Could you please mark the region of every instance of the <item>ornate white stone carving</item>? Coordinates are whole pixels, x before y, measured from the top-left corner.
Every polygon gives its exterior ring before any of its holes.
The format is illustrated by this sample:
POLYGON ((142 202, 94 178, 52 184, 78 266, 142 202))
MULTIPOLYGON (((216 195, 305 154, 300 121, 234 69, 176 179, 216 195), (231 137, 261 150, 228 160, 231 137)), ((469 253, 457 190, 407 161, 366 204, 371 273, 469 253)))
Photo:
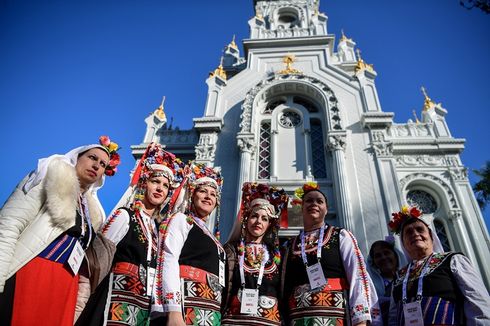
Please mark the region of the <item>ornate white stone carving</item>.
POLYGON ((391 156, 393 153, 393 143, 390 141, 386 140, 385 136, 383 131, 374 131, 372 132, 373 140, 371 144, 373 149, 377 156, 391 156))
POLYGON ((426 166, 435 166, 439 167, 443 166, 454 167, 458 167, 459 163, 456 157, 452 156, 436 155, 400 155, 395 157, 397 167, 403 167, 426 166))
POLYGON ((328 108, 327 117, 329 121, 329 128, 332 130, 342 130, 342 122, 337 100, 333 92, 326 84, 315 78, 303 75, 274 75, 260 82, 248 92, 242 105, 242 109, 240 127, 242 133, 250 133, 251 129, 252 111, 253 105, 257 95, 263 90, 267 88, 270 89, 274 86, 283 84, 284 81, 301 81, 297 87, 302 86, 306 83, 317 91, 319 98, 315 98, 322 102, 326 102, 328 108))
POLYGON ((459 209, 459 206, 456 200, 455 194, 450 186, 445 182, 441 179, 433 175, 425 173, 414 173, 407 176, 400 180, 400 187, 403 189, 413 181, 416 180, 424 180, 430 183, 435 183, 439 184, 439 186, 443 188, 446 196, 449 202, 450 209, 459 209))
POLYGON ((249 137, 239 137, 238 135, 237 139, 237 143, 240 150, 240 152, 244 152, 253 153, 255 152, 256 144, 253 138, 249 137))
POLYGON ((339 150, 345 151, 346 147, 346 135, 344 134, 332 134, 334 135, 329 134, 327 138, 327 148, 332 151, 339 150))
POLYGON ((448 217, 453 223, 457 222, 457 221, 462 219, 463 214, 461 210, 456 210, 454 209, 449 212, 448 217))
POLYGON ((461 168, 449 168, 447 172, 448 176, 452 179, 456 181, 467 181, 468 179, 468 173, 467 168, 463 167, 459 167, 461 168))
POLYGON ((196 158, 197 161, 213 161, 215 156, 216 145, 215 140, 215 134, 201 134, 200 137, 199 142, 196 146, 195 148, 196 158))

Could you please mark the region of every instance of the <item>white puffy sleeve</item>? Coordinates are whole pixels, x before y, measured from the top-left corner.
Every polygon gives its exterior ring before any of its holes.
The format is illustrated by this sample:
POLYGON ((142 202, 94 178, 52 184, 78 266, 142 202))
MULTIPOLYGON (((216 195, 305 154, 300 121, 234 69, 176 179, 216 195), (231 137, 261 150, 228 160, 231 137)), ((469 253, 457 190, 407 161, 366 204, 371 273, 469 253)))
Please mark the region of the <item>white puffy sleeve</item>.
POLYGON ((464 314, 466 318, 466 325, 490 325, 490 297, 482 280, 479 274, 473 267, 467 257, 461 254, 455 254, 451 259, 450 267, 454 277, 464 297, 464 314))
POLYGON ((102 227, 102 234, 116 245, 124 238, 127 233, 129 229, 129 225, 130 219, 128 212, 124 209, 117 209, 107 220, 102 227))
POLYGON ((346 230, 342 229, 340 235, 340 252, 349 285, 349 290, 348 301, 351 319, 353 326, 364 321, 371 321, 371 325, 382 325, 382 321, 376 291, 367 271, 364 259, 356 240, 352 233, 346 230))
POLYGON ((184 244, 193 225, 183 213, 176 213, 160 225, 158 239, 159 249, 157 261, 157 269, 153 296, 152 311, 152 317, 172 311, 182 311, 183 295, 181 289, 180 273, 179 258, 184 244))

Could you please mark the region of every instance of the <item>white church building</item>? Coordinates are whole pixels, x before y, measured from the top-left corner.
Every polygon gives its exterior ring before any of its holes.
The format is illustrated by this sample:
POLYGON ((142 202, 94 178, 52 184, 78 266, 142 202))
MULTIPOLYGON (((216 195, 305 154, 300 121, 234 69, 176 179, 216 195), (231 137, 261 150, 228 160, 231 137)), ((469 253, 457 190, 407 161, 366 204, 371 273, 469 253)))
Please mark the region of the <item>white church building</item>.
MULTIPOLYGON (((344 227, 354 232, 365 255, 373 242, 388 235, 387 223, 393 211, 398 211, 403 204, 418 205, 426 215, 430 215, 432 222, 447 250, 459 251, 468 256, 482 274, 485 284, 490 288, 490 246, 489 235, 460 157, 466 141, 452 137, 445 120, 446 110, 430 98, 425 91, 421 121, 395 122, 393 113, 381 110, 375 82, 376 71, 356 53, 356 43, 342 34, 338 41, 335 35, 327 33, 327 16, 318 10, 318 0, 254 0, 255 16, 249 20, 250 36, 242 42, 244 53, 240 53, 234 39, 225 49, 221 64, 207 79, 208 93, 203 115, 193 119, 193 128, 189 130, 172 129, 167 126, 163 105, 146 118, 147 130, 142 143, 131 147, 134 157, 139 159, 149 142, 156 141, 184 160, 192 159, 213 166, 221 166, 224 182, 220 211, 221 239, 226 240, 236 217, 242 182, 255 181, 282 187, 291 194, 306 181, 316 181, 329 198, 329 211, 325 222, 344 227)), ((282 237, 297 234, 303 225, 298 212, 290 207, 288 227, 281 230, 282 237)))

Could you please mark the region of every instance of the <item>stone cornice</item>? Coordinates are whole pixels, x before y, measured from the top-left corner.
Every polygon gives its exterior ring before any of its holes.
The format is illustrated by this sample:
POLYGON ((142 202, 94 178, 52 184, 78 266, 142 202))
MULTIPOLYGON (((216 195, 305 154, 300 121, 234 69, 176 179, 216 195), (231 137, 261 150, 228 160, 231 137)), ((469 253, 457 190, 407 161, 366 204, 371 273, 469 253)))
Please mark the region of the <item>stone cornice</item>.
POLYGON ((402 139, 390 138, 393 145, 393 153, 396 154, 425 154, 429 153, 440 154, 447 154, 445 153, 457 154, 461 153, 464 149, 465 139, 457 139, 453 138, 449 139, 402 139))
POLYGON ((364 112, 361 117, 361 123, 364 128, 377 129, 383 129, 387 128, 391 126, 393 122, 394 112, 364 112))
POLYGON ((193 121, 195 130, 196 128, 199 132, 206 131, 217 131, 219 132, 222 128, 224 123, 222 118, 216 117, 202 117, 200 118, 194 118, 193 121))

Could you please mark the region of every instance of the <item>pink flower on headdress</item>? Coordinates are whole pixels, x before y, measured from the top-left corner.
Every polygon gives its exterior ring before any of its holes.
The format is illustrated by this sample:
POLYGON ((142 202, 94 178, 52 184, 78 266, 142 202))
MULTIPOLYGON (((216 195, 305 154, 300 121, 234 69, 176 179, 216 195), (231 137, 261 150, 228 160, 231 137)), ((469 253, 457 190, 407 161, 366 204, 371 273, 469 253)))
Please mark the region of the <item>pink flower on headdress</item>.
POLYGON ((100 136, 99 140, 100 144, 106 147, 110 147, 109 146, 111 142, 109 137, 107 136, 100 136))

